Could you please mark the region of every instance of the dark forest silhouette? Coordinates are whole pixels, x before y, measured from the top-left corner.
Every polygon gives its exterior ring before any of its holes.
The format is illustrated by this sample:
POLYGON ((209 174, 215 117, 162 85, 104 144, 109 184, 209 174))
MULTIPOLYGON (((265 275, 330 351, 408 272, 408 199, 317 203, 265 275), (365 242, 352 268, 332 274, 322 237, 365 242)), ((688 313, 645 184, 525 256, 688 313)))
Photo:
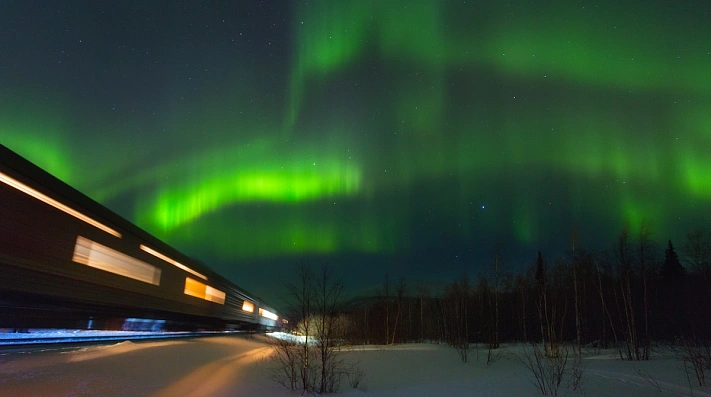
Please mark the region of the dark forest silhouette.
POLYGON ((408 285, 404 277, 395 282, 385 273, 381 286, 374 296, 345 302, 340 280, 333 279, 331 270, 324 265, 321 280, 302 264, 297 278, 300 282, 290 286, 294 332, 305 336, 306 342, 281 342, 276 347, 280 383, 297 390, 338 391, 341 377, 347 377, 353 387, 358 387, 363 372, 357 367, 348 368, 340 358, 340 345, 348 344, 444 343, 456 349, 462 361, 467 362, 475 353, 477 361, 485 357, 488 366, 502 357, 499 348, 502 342, 521 342, 519 360, 532 374, 534 384, 542 395, 556 395, 565 378, 573 391, 583 384, 583 350, 612 349, 620 360, 649 360, 652 350, 659 345, 671 349, 682 362, 689 379, 695 377, 702 387, 711 373, 711 287, 711 231, 700 229, 688 233, 679 253, 670 239, 664 251, 652 240, 650 228, 643 224, 636 233, 624 228, 614 239, 608 249, 593 253, 581 247, 574 232, 570 251, 552 260, 539 251, 528 263, 516 268, 506 263, 499 249, 493 249, 491 260, 474 281, 465 272, 436 293, 426 284, 408 285), (311 334, 315 337, 313 345, 308 341, 311 334))
POLYGON ((445 343, 468 351, 469 344, 478 343, 495 350, 501 342, 540 342, 545 349, 555 351, 561 343, 573 343, 578 350, 583 346, 618 349, 620 358, 630 360, 647 360, 652 343, 706 339, 711 333, 711 311, 706 309, 711 305, 711 233, 705 230, 697 230, 688 234, 679 252, 669 240, 665 252, 651 238, 651 232, 644 226, 634 234, 627 229, 620 232, 608 249, 600 252, 587 251, 574 242, 570 251, 556 258, 549 258, 540 252, 532 257, 530 263, 516 269, 504 262, 500 253, 496 251, 486 269, 473 281, 465 273, 435 294, 426 284, 408 285, 403 277, 395 287, 387 274, 378 293, 374 297, 353 301, 342 319, 345 325, 343 337, 352 343, 385 344, 432 341, 445 343))

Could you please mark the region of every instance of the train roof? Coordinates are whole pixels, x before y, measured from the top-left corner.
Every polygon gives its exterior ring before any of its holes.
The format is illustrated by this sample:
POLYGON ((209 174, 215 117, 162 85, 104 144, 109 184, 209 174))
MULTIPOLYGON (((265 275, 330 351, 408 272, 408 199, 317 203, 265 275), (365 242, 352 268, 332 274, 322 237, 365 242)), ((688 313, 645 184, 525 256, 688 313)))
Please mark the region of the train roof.
POLYGON ((50 196, 59 197, 70 202, 85 211, 146 242, 167 255, 182 261, 189 261, 191 267, 195 267, 202 273, 206 273, 209 277, 232 285, 242 293, 258 301, 268 309, 273 309, 270 305, 265 305, 263 301, 228 279, 217 273, 201 262, 188 256, 144 230, 98 202, 54 176, 0 143, 0 164, 14 173, 13 177, 19 177, 21 181, 50 196))

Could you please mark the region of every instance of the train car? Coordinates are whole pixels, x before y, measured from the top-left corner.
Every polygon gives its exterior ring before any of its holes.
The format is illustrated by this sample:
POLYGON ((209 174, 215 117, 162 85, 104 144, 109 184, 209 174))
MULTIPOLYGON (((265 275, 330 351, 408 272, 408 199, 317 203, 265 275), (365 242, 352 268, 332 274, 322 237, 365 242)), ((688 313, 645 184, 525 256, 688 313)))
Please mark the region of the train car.
POLYGON ((0 144, 0 328, 59 327, 94 328, 120 328, 160 324, 172 329, 183 328, 274 328, 279 324, 277 313, 262 301, 198 262, 188 257, 6 148, 0 144), (152 319, 147 321, 138 321, 129 319, 152 319))

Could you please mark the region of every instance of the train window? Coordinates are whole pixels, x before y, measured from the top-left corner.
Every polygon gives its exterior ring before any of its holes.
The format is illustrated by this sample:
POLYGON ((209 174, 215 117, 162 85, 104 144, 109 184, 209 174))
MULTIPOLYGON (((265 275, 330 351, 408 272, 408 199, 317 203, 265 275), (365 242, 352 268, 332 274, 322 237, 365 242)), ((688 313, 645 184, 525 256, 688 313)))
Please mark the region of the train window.
POLYGON ((206 285, 198 281, 188 277, 186 277, 184 292, 185 294, 203 299, 205 299, 206 293, 206 285))
POLYGON ((79 263, 126 277, 155 285, 160 285, 161 270, 151 265, 115 250, 78 235, 73 257, 73 261, 79 263))
POLYGON ((218 290, 203 283, 189 277, 186 277, 185 287, 184 294, 207 300, 216 303, 220 304, 224 304, 226 295, 223 291, 218 290))
POLYGON ((254 312, 254 304, 250 302, 245 300, 243 303, 242 310, 247 312, 252 313, 254 312))
POLYGON ((273 320, 277 320, 278 318, 279 317, 275 314, 269 311, 262 308, 260 308, 259 311, 259 315, 267 318, 273 320))
POLYGON ((206 286, 206 300, 221 304, 224 304, 226 295, 223 291, 218 290, 209 286, 206 286))

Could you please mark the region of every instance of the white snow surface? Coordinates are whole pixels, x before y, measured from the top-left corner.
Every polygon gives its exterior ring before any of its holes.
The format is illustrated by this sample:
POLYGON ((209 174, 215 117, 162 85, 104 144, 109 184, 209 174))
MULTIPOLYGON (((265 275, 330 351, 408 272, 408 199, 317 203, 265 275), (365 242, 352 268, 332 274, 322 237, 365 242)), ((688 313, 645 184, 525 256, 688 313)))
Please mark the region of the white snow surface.
MULTIPOLYGON (((252 338, 234 335, 194 339, 132 343, 125 342, 70 351, 50 351, 26 353, 11 353, 0 356, 0 396, 300 396, 299 392, 288 391, 271 379, 271 348, 263 335, 252 338)), ((350 363, 357 363, 365 375, 359 388, 353 389, 345 379, 338 396, 534 396, 541 395, 532 383, 533 377, 516 356, 521 350, 521 346, 507 345, 500 349, 500 358, 491 365, 486 366, 486 350, 482 348, 470 352, 470 362, 463 363, 454 349, 438 344, 407 344, 391 346, 361 346, 343 349, 343 358, 350 363)), ((584 361, 583 391, 573 391, 561 384, 560 396, 621 396, 625 397, 668 396, 691 396, 691 390, 681 363, 671 355, 659 352, 648 362, 620 361, 611 350, 595 353, 588 352, 584 361)), ((692 378, 693 397, 711 397, 711 387, 699 388, 692 378)))

